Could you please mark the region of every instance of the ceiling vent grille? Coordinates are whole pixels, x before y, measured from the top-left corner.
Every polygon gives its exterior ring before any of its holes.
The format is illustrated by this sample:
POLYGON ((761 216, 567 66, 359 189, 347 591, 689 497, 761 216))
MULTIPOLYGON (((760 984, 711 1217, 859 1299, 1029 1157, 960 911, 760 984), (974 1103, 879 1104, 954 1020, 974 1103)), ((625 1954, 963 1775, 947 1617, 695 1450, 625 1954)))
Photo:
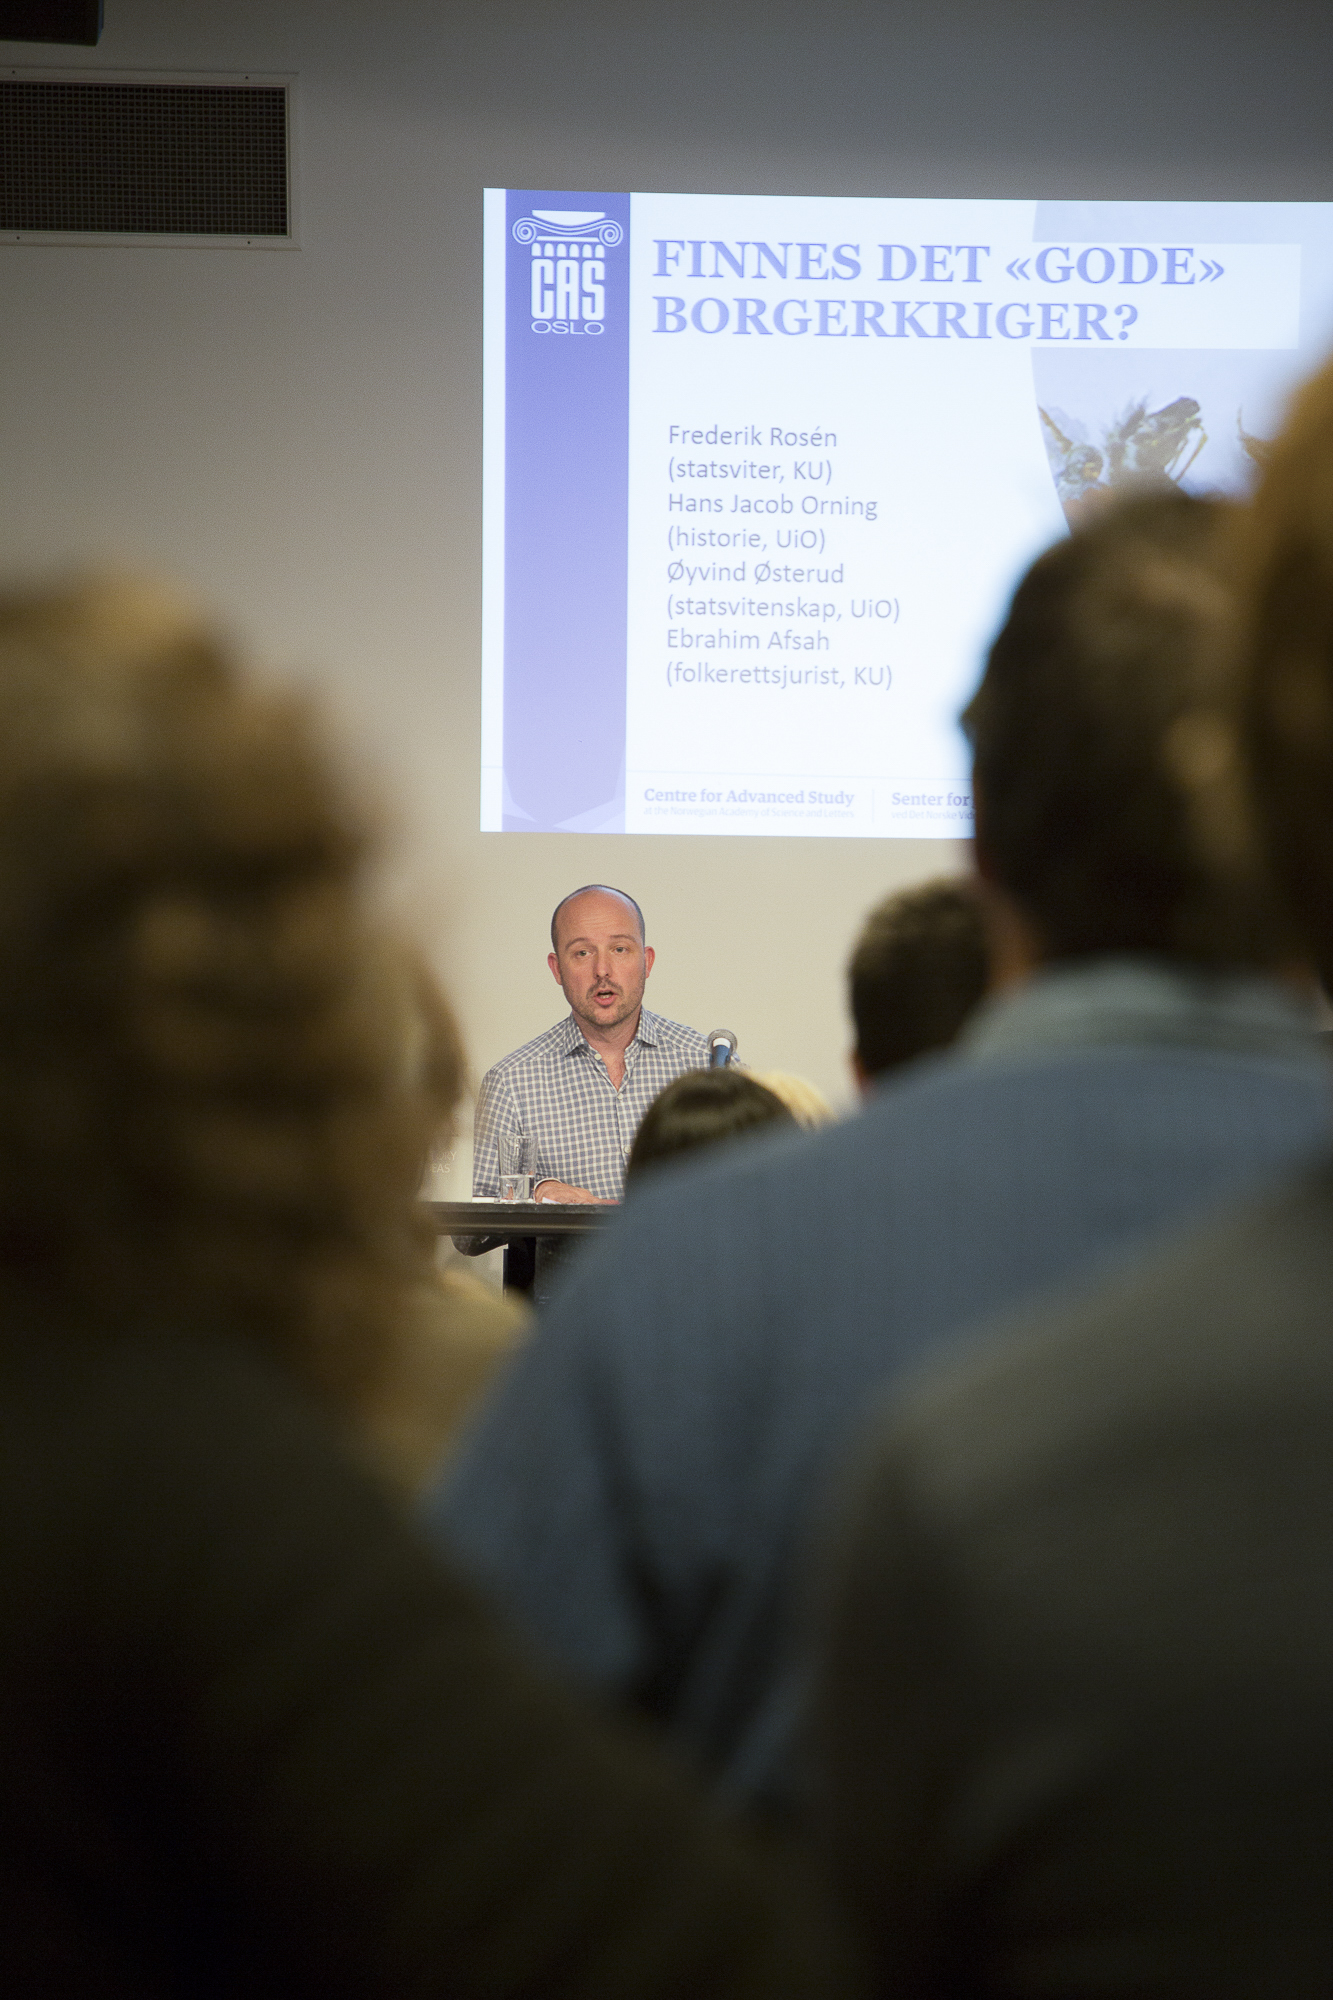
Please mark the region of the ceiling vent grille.
POLYGON ((21 233, 210 238, 290 238, 288 87, 281 83, 56 80, 0 77, 0 232, 21 233))

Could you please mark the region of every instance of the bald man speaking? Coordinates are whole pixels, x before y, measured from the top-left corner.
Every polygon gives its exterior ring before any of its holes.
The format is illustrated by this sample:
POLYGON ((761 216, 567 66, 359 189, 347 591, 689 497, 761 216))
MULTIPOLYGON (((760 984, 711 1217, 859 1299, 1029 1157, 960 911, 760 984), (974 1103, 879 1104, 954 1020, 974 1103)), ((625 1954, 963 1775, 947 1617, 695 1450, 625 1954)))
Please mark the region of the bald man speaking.
POLYGON ((681 1073, 708 1065, 708 1039, 698 1031, 655 1015, 643 1005, 644 987, 654 963, 639 905, 624 892, 604 885, 588 885, 566 895, 553 912, 548 965, 571 1007, 569 1015, 540 1036, 501 1059, 483 1076, 475 1114, 473 1195, 499 1198, 498 1140, 503 1133, 527 1133, 535 1145, 537 1198, 562 1202, 619 1201, 623 1190, 625 1163, 642 1116, 659 1091, 681 1073))

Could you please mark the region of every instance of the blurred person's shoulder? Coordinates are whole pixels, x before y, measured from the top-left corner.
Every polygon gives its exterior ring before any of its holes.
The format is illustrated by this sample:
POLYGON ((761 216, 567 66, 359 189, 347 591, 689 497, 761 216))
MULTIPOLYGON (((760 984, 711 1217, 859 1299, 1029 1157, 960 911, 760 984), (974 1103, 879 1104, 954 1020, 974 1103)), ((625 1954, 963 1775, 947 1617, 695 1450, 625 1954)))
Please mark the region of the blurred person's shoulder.
POLYGON ((1266 1397, 1301 1403, 1313 1392, 1321 1397, 1321 1421, 1333 1386, 1333 1344, 1327 1333, 1328 1300, 1333 1297, 1333 1160, 1324 1160, 1263 1195, 1225 1209, 1101 1283, 1076 1282, 1065 1295, 978 1328, 902 1393, 879 1421, 905 1464, 928 1465, 935 1494, 959 1505, 984 1504, 986 1493, 1062 1467, 1071 1472, 1108 1441, 1142 1424, 1159 1433, 1174 1420, 1191 1429, 1249 1416, 1258 1424, 1266 1397))
POLYGON ((125 1576, 135 1547, 163 1561, 204 1532, 227 1542, 242 1533, 242 1520, 270 1519, 316 1484, 338 1494, 355 1468, 350 1426, 251 1338, 208 1331, 57 1327, 11 1322, 0 1331, 0 1481, 11 1523, 16 1494, 34 1536, 72 1537, 116 1550, 125 1576))
POLYGON ((526 1307, 470 1273, 447 1268, 417 1287, 406 1303, 391 1363, 365 1416, 373 1461, 397 1488, 411 1495, 423 1489, 448 1455, 466 1421, 494 1377, 531 1331, 532 1316, 526 1307))
POLYGON ((977 1073, 958 1052, 951 1050, 923 1059, 888 1078, 844 1118, 812 1129, 797 1126, 748 1136, 744 1145, 686 1156, 662 1170, 631 1206, 636 1225, 651 1226, 654 1216, 666 1221, 674 1208, 705 1209, 711 1207, 754 1216, 758 1222, 765 1214, 762 1197, 784 1194, 792 1198, 845 1183, 850 1175, 860 1177, 869 1161, 886 1159, 886 1138, 946 1118, 956 1102, 965 1102, 977 1073))

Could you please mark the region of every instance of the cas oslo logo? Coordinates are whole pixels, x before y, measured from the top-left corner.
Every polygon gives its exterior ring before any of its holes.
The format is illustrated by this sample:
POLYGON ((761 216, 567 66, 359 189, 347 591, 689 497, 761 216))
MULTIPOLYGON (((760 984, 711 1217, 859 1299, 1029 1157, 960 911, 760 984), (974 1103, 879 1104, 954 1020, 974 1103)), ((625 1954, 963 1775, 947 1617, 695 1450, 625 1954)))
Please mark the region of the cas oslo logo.
POLYGON ((606 314, 607 250, 621 244, 624 232, 621 224, 601 211, 536 209, 513 224, 513 239, 531 249, 531 331, 536 334, 595 336, 603 334, 606 314))

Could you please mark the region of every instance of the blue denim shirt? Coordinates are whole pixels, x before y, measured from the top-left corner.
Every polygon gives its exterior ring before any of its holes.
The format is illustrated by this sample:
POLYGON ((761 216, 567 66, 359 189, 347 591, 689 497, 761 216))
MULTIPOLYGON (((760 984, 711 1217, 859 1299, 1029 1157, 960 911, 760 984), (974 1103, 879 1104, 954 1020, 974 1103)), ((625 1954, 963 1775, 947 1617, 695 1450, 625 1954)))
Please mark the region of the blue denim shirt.
POLYGON ((792 1787, 799 1687, 797 1639, 810 1543, 838 1468, 868 1410, 893 1382, 989 1318, 1060 1288, 1089 1283, 1163 1237, 1307 1161, 1326 1146, 1330 1071, 1307 1007, 1279 985, 1115 959, 1056 967, 990 1005, 961 1046, 886 1083, 862 1115, 819 1133, 756 1143, 662 1171, 578 1261, 535 1336, 497 1387, 427 1507, 427 1521, 556 1662, 592 1689, 649 1711, 734 1794, 778 1800, 792 1787))

